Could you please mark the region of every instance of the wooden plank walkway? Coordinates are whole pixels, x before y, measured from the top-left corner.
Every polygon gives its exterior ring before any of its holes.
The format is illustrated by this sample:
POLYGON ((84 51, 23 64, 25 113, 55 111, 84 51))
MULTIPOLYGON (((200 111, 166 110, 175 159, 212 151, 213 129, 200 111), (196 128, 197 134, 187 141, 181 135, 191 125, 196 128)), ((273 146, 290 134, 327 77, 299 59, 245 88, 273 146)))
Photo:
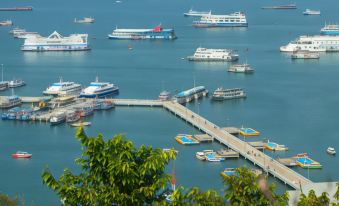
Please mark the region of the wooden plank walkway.
POLYGON ((249 160, 260 167, 265 171, 271 174, 279 179, 285 183, 296 189, 300 188, 300 186, 307 185, 313 182, 298 173, 285 166, 281 164, 277 161, 258 150, 247 143, 232 135, 227 132, 223 129, 183 106, 177 103, 169 101, 163 102, 164 108, 187 121, 200 130, 213 137, 221 143, 240 153, 244 158, 249 160))

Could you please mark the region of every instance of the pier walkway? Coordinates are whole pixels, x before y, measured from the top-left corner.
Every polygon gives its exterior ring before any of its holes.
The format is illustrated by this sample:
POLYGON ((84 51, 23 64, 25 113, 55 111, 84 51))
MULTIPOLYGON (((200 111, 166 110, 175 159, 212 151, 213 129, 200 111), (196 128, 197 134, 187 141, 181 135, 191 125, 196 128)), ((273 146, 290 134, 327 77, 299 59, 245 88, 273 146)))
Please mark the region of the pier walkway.
POLYGON ((260 167, 266 172, 271 174, 295 189, 299 189, 301 185, 302 186, 312 183, 313 182, 298 173, 287 167, 260 151, 250 145, 249 144, 230 134, 221 128, 185 107, 177 103, 169 101, 163 102, 163 107, 178 116, 190 123, 197 128, 202 131, 208 134, 221 143, 240 153, 244 158, 249 160, 260 167))

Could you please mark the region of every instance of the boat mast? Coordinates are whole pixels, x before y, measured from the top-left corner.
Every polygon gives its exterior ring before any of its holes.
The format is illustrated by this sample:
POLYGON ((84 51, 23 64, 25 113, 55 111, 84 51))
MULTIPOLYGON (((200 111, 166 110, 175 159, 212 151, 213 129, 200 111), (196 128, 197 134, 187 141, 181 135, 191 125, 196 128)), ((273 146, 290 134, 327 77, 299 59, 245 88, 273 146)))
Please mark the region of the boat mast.
POLYGON ((3 81, 3 64, 1 64, 2 72, 2 83, 3 81))

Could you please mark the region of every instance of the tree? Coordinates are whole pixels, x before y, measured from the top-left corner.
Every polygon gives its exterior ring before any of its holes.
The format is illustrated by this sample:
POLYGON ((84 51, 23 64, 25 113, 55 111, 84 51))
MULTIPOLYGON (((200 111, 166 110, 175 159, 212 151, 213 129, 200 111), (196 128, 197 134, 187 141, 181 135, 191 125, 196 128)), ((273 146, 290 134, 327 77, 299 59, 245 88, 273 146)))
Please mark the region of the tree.
POLYGON ((329 200, 328 195, 326 192, 323 192, 318 198, 316 195, 314 190, 310 190, 307 197, 305 194, 301 194, 300 199, 300 200, 297 205, 298 206, 328 206, 330 202, 330 198, 329 200))
POLYGON ((57 181, 47 167, 42 174, 43 183, 55 191, 64 202, 65 205, 80 205, 84 206, 101 205, 139 205, 150 204, 163 199, 162 191, 170 181, 171 176, 164 173, 165 167, 171 159, 175 159, 175 150, 165 151, 161 149, 154 149, 151 147, 142 146, 137 150, 131 141, 127 141, 121 134, 115 136, 107 141, 105 141, 100 133, 97 137, 87 137, 82 127, 76 132, 76 138, 81 142, 82 148, 82 156, 75 161, 81 168, 80 174, 73 174, 67 167, 57 181))
POLYGON ((225 197, 229 202, 233 206, 263 206, 278 205, 280 206, 287 205, 288 198, 287 193, 278 196, 275 192, 275 184, 269 185, 265 176, 259 176, 255 175, 250 169, 246 168, 236 168, 236 175, 231 175, 224 178, 226 189, 225 193, 225 197))
POLYGON ((19 200, 18 197, 12 198, 7 195, 3 194, 0 194, 0 205, 3 206, 17 206, 19 204, 19 200))

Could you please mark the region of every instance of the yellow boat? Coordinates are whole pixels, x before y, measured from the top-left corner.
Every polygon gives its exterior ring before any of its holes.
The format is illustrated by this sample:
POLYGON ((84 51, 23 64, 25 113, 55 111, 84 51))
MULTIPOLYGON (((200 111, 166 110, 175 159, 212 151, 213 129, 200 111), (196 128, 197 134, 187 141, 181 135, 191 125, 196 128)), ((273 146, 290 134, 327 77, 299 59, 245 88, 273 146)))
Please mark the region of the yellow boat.
POLYGON ((240 128, 240 134, 244 136, 259 136, 260 134, 260 132, 255 130, 251 128, 240 128))
POLYGON ((71 124, 71 126, 76 127, 90 126, 91 124, 91 122, 78 122, 80 123, 75 123, 71 124))

